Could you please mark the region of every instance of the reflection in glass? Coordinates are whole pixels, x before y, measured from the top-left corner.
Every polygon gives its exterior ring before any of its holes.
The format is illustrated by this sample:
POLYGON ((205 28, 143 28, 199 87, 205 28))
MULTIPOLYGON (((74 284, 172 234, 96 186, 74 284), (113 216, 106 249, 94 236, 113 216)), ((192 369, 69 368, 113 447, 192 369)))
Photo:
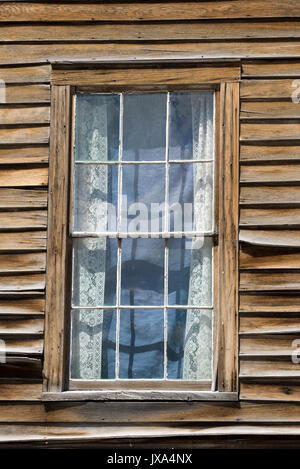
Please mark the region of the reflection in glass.
POLYGON ((180 309, 169 309, 168 312, 168 327, 167 350, 167 379, 182 379, 184 356, 185 333, 186 329, 186 310, 180 309))
POLYGON ((122 239, 122 256, 121 279, 121 305, 162 305, 164 301, 164 246, 165 244, 163 239, 147 239, 140 238, 136 239, 122 239))
POLYGON ((120 354, 119 377, 125 379, 156 379, 163 378, 164 372, 164 342, 163 329, 164 323, 163 310, 147 310, 132 309, 128 310, 121 310, 120 317, 120 354))
POLYGON ((163 218, 165 195, 165 169, 164 165, 152 164, 141 165, 124 165, 122 170, 123 174, 122 185, 123 189, 122 202, 122 231, 136 232, 161 231, 163 226, 163 218))
POLYGON ((156 161, 165 160, 166 134, 166 123, 167 93, 145 93, 141 94, 124 94, 124 111, 123 120, 124 124, 123 135, 123 160, 156 161))
POLYGON ((179 160, 212 159, 213 155, 214 132, 213 125, 214 103, 214 92, 179 92, 170 94, 170 139, 169 160, 179 160))

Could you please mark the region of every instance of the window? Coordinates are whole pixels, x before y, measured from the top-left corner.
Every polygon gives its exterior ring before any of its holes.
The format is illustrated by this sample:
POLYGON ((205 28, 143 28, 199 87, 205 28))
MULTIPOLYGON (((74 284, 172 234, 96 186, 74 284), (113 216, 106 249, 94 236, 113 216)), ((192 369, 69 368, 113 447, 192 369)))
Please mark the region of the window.
MULTIPOLYGON (((147 397, 172 398, 171 393, 185 397, 208 398, 216 395, 231 398, 236 390, 237 227, 237 203, 238 83, 221 83, 224 68, 190 66, 189 68, 125 69, 98 70, 78 71, 56 69, 53 73, 52 126, 50 184, 50 208, 48 258, 46 353, 45 360, 45 389, 47 394, 57 392, 60 396, 80 391, 97 395, 129 389, 134 392, 147 391, 147 397), (204 79, 209 72, 216 83, 204 79), (113 77, 122 77, 123 83, 116 83, 113 77)), ((235 66, 227 66, 235 78, 235 66)))
POLYGON ((96 94, 75 94, 75 130, 72 239, 73 237, 71 379, 167 379, 212 380, 212 278, 213 244, 214 114, 214 91, 193 92, 96 94))

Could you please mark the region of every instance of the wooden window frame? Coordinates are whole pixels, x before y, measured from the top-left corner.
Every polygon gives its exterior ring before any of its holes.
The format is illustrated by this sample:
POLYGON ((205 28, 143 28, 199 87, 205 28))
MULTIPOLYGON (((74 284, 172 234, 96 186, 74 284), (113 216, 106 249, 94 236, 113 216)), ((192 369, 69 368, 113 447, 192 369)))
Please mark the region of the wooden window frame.
POLYGON ((234 63, 212 64, 155 64, 146 65, 106 65, 90 68, 86 66, 67 67, 57 66, 52 69, 51 85, 51 113, 47 261, 45 346, 43 400, 104 400, 108 399, 143 400, 236 400, 238 396, 238 210, 239 176, 239 89, 240 67, 234 63), (162 381, 157 381, 157 386, 144 385, 134 380, 121 387, 118 381, 105 386, 105 381, 82 381, 80 387, 70 386, 68 379, 70 340, 70 321, 69 314, 71 266, 69 261, 71 246, 69 234, 71 153, 72 141, 72 96, 77 90, 89 92, 98 90, 103 92, 139 90, 187 91, 200 90, 215 90, 215 142, 216 156, 215 179, 215 225, 218 231, 214 252, 214 339, 212 384, 210 389, 196 382, 173 380, 161 387, 162 381))

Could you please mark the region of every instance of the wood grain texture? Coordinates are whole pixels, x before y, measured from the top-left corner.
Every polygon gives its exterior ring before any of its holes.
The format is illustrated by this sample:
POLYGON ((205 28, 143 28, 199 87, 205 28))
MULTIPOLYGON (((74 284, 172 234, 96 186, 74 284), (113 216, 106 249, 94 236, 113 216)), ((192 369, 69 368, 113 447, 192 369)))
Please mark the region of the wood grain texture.
POLYGON ((94 85, 117 86, 146 85, 160 85, 164 84, 177 85, 184 84, 188 85, 192 84, 197 85, 197 84, 218 83, 221 81, 237 81, 240 76, 240 68, 236 65, 224 65, 218 67, 205 65, 200 67, 178 68, 144 68, 94 69, 70 70, 54 69, 51 76, 52 83, 59 85, 63 84, 85 86, 94 85))
POLYGON ((241 382, 240 393, 240 400, 263 401, 284 401, 283 406, 287 407, 286 402, 300 402, 300 385, 289 383, 288 381, 284 384, 273 384, 267 383, 263 384, 247 383, 241 382))
POLYGON ((21 251, 40 251, 46 249, 46 245, 47 235, 46 231, 35 231, 31 232, 9 233, 0 233, 0 252, 21 251))
POLYGON ((47 144, 49 141, 49 126, 38 126, 36 127, 30 127, 8 128, 0 128, 0 144, 4 145, 15 144, 47 144))
POLYGON ((3 338, 7 335, 12 336, 10 335, 22 336, 33 336, 37 335, 39 336, 43 334, 44 328, 44 320, 42 319, 0 319, 0 334, 3 338))
MULTIPOLYGON (((3 80, 6 84, 13 83, 29 83, 27 84, 49 82, 50 80, 50 65, 38 65, 36 66, 27 66, 5 67, 0 67, 0 80, 3 80)), ((7 28, 10 30, 9 26, 2 25, 1 32, 1 41, 5 38, 2 35, 7 28)), ((15 30, 16 35, 15 40, 18 35, 17 30, 19 29, 19 25, 15 30)), ((32 26, 29 26, 29 30, 33 31, 32 30, 32 26)))
MULTIPOLYGON (((202 425, 197 429, 187 426, 169 425, 164 421, 158 426, 155 421, 148 424, 125 422, 121 426, 116 422, 111 422, 107 425, 96 425, 92 422, 83 426, 72 422, 61 423, 41 421, 43 411, 37 402, 30 405, 18 405, 19 411, 18 424, 11 422, 11 409, 8 403, 4 403, 3 416, 6 420, 1 424, 0 431, 1 449, 14 446, 25 448, 47 448, 82 449, 83 444, 88 448, 108 448, 113 451, 115 447, 128 450, 151 448, 174 450, 179 445, 188 451, 193 449, 248 448, 260 449, 265 448, 274 449, 274 440, 277 448, 297 448, 300 431, 298 421, 295 425, 291 425, 290 416, 292 412, 297 415, 298 407, 296 403, 288 403, 285 408, 289 409, 286 413, 283 406, 279 406, 275 403, 265 403, 261 405, 264 411, 263 415, 273 415, 275 419, 270 418, 271 426, 260 419, 256 421, 251 418, 251 409, 243 411, 249 415, 249 423, 245 418, 240 422, 233 420, 229 417, 226 424, 222 424, 222 420, 217 417, 217 424, 202 425), (32 412, 32 424, 25 424, 31 406, 32 412), (277 421, 275 416, 280 416, 283 421, 277 421)), ((72 406, 74 410, 80 408, 79 404, 72 406)), ((86 414, 92 414, 91 410, 86 410, 86 414)), ((217 410, 211 414, 218 416, 217 410)), ((152 413, 148 410, 145 415, 152 413)), ((152 411, 153 416, 158 412, 152 411)), ((220 409, 219 414, 225 410, 220 409)), ((233 415, 236 410, 231 410, 233 415)))
POLYGON ((300 60, 294 60, 284 61, 275 59, 270 61, 253 61, 242 64, 242 78, 253 78, 257 77, 264 78, 293 77, 300 77, 300 60))
MULTIPOLYGON (((90 389, 80 389, 80 385, 71 380, 70 385, 70 390, 62 392, 45 392, 43 395, 43 400, 47 402, 62 401, 72 402, 73 401, 98 401, 102 402, 107 400, 112 401, 136 401, 140 402, 147 401, 159 401, 163 402, 167 401, 184 401, 188 400, 197 401, 224 401, 231 402, 239 399, 237 392, 225 392, 221 393, 217 392, 205 391, 189 389, 189 391, 164 389, 163 390, 155 389, 146 389, 140 390, 127 388, 123 390, 117 389, 103 389, 99 390, 88 388, 90 389), (73 390, 72 384, 77 387, 73 390)), ((87 385, 88 381, 82 381, 87 385)))
POLYGON ((292 344, 295 339, 295 335, 281 334, 273 335, 265 334, 263 335, 254 335, 250 336, 242 335, 240 337, 240 357, 244 358, 246 357, 250 358, 254 358, 262 357, 262 359, 268 359, 269 356, 273 359, 286 358, 291 361, 293 351, 295 350, 295 346, 292 344))
POLYGON ((258 449, 267 448, 274 449, 274 440, 276 440, 276 448, 296 449, 299 441, 300 425, 281 424, 273 425, 262 425, 253 423, 246 425, 205 425, 195 428, 182 426, 175 427, 165 424, 158 427, 154 425, 127 425, 123 426, 113 425, 102 426, 88 425, 83 426, 65 425, 45 425, 36 424, 26 425, 3 424, 0 428, 0 436, 1 450, 15 445, 19 448, 33 448, 80 449, 84 443, 86 448, 109 449, 113 451, 116 447, 122 449, 149 449, 153 448, 174 450, 177 445, 186 450, 199 449, 251 448, 258 449))
POLYGON ((221 128, 220 141, 220 172, 219 189, 220 193, 219 202, 219 250, 218 258, 219 280, 218 306, 220 329, 219 340, 218 375, 218 390, 223 391, 233 391, 237 389, 237 370, 238 366, 237 357, 237 340, 238 282, 238 188, 239 172, 238 168, 239 152, 238 144, 239 130, 239 85, 231 83, 221 84, 220 115, 220 124, 221 128))
POLYGON ((27 187, 35 186, 44 187, 48 185, 48 168, 47 167, 43 168, 24 168, 16 169, 12 168, 4 169, 0 169, 0 187, 22 187, 29 186, 27 187))
MULTIPOLYGON (((240 297, 240 395, 241 399, 260 400, 299 400, 297 384, 293 390, 292 380, 298 380, 300 371, 298 365, 292 362, 293 342, 299 331, 299 320, 293 313, 299 312, 299 275, 298 270, 300 259, 296 246, 296 232, 279 230, 276 234, 272 231, 241 231, 240 239, 251 244, 242 244, 240 254, 240 289, 242 293, 240 297), (265 293, 259 295, 255 292, 265 293)), ((298 124, 298 103, 292 102, 298 81, 277 78, 288 76, 288 69, 297 73, 297 65, 280 64, 277 76, 275 72, 276 63, 263 67, 252 63, 248 69, 243 66, 243 73, 255 77, 276 76, 276 80, 262 80, 244 81, 241 88, 243 122, 241 126, 241 139, 245 141, 241 146, 241 160, 248 164, 241 165, 241 181, 251 185, 241 187, 240 200, 242 206, 252 206, 252 208, 242 208, 240 215, 240 223, 242 227, 297 227, 298 213, 298 186, 284 186, 284 183, 297 182, 298 165, 290 163, 298 157, 299 147, 294 143, 298 138, 297 128, 298 124), (247 144, 248 139, 255 144, 247 144), (272 161, 283 162, 276 165, 272 161), (260 186, 253 186, 256 181, 260 186)))
MULTIPOLYGON (((106 42, 121 41, 178 41, 245 39, 269 38, 279 39, 300 37, 300 23, 296 19, 292 21, 253 21, 231 22, 219 20, 215 21, 187 22, 182 21, 178 23, 174 22, 156 24, 138 23, 129 23, 125 24, 119 23, 100 23, 70 24, 66 23, 62 25, 58 23, 54 24, 25 24, 17 25, 4 23, 1 28, 1 41, 9 43, 19 41, 42 42, 55 42, 62 41, 66 42, 83 41, 93 42, 100 41, 106 42)), ((246 64, 244 72, 245 76, 251 76, 252 70, 246 64)), ((46 71, 44 76, 40 77, 46 79, 46 71)), ((268 76, 272 73, 268 69, 268 76)), ((275 70, 272 75, 276 75, 275 70)))
POLYGON ((22 146, 12 146, 4 148, 0 148, 0 164, 10 165, 34 163, 39 164, 44 163, 48 163, 49 151, 48 146, 22 146))
POLYGON ((274 205, 276 206, 283 205, 287 207, 292 207, 300 203, 300 186, 242 186, 240 189, 240 205, 250 205, 263 206, 274 205))
POLYGON ((240 334, 247 334, 245 335, 254 334, 258 335, 260 334, 264 335, 267 334, 286 334, 299 333, 300 329, 300 321, 299 317, 283 317, 278 315, 277 317, 267 316, 258 317, 252 316, 243 316, 243 314, 240 318, 240 334))
POLYGON ((275 80, 244 80, 241 84, 241 100, 251 100, 284 99, 291 101, 293 95, 297 90, 298 86, 294 79, 277 79, 275 80))
POLYGON ((300 165, 296 164, 285 164, 287 165, 277 164, 278 165, 273 164, 261 165, 248 164, 246 165, 241 165, 240 170, 240 183, 281 183, 285 184, 289 182, 300 182, 300 165))
POLYGON ((7 334, 3 336, 5 341, 5 354, 8 356, 16 356, 23 357, 21 356, 32 357, 41 357, 43 353, 44 341, 41 334, 35 334, 29 333, 28 336, 24 333, 22 335, 13 333, 8 335, 7 334))
POLYGON ((300 269, 300 249, 290 249, 277 247, 255 246, 243 243, 240 245, 240 269, 300 269))
POLYGON ((260 209, 244 208, 240 210, 240 227, 271 227, 278 226, 284 228, 293 227, 300 228, 300 209, 296 208, 272 209, 266 208, 260 209))
POLYGON ((50 123, 50 110, 49 106, 17 106, 11 107, 5 106, 0 108, 0 125, 6 125, 29 124, 45 124, 50 123))
POLYGON ((0 212, 0 230, 24 230, 28 231, 32 229, 42 229, 47 227, 47 210, 21 210, 23 211, 0 212))
POLYGON ((273 142, 268 142, 265 144, 252 144, 242 143, 240 146, 240 158, 241 162, 246 161, 261 162, 265 161, 280 160, 282 161, 300 159, 300 145, 291 145, 288 141, 281 145, 273 142))
POLYGON ((74 39, 84 41, 103 41, 107 42, 120 41, 140 41, 147 40, 151 41, 178 40, 230 39, 267 38, 299 37, 299 21, 283 21, 277 22, 263 21, 259 24, 252 21, 233 23, 219 20, 215 22, 209 22, 203 21, 199 24, 195 24, 187 22, 163 24, 145 24, 141 23, 113 24, 94 23, 81 25, 81 24, 61 24, 50 25, 46 24, 42 25, 38 24, 14 26, 16 25, 3 25, 1 31, 1 39, 3 42, 26 41, 73 41, 74 39))
POLYGON ((269 360, 259 360, 250 359, 252 360, 242 359, 240 361, 240 377, 241 381, 248 379, 255 380, 259 381, 265 378, 271 380, 288 379, 286 378, 295 379, 300 379, 300 364, 293 363, 290 356, 284 361, 279 359, 269 360))
POLYGON ((278 312, 282 313, 283 312, 289 313, 292 312, 300 312, 300 295, 297 293, 293 293, 274 292, 270 293, 259 294, 241 293, 240 296, 240 312, 273 312, 274 314, 278 312))
POLYGON ((262 272, 240 272, 240 290, 245 291, 268 291, 273 290, 277 291, 286 290, 299 290, 300 286, 300 272, 281 272, 266 271, 262 272))
MULTIPOLYGON (((14 382, 16 381, 10 380, 13 382, 0 382, 0 401, 21 401, 25 400, 30 401, 37 401, 41 399, 42 391, 42 382, 35 382, 21 381, 14 382)), ((33 407, 30 404, 31 414, 31 419, 32 417, 33 407)))
POLYGON ((70 124, 71 113, 70 86, 53 86, 51 114, 51 135, 49 179, 49 201, 48 224, 47 265, 46 312, 45 345, 45 361, 44 365, 45 391, 60 391, 64 389, 65 371, 64 352, 65 339, 64 335, 66 320, 65 314, 66 300, 66 286, 67 228, 66 215, 68 211, 69 148, 70 124))
MULTIPOLYGON (((129 61, 134 62, 139 61, 173 62, 193 61, 195 62, 211 60, 241 59, 246 57, 275 58, 282 57, 291 58, 300 56, 300 41, 294 40, 279 44, 275 41, 264 42, 260 41, 236 41, 184 43, 179 42, 175 45, 170 43, 125 43, 89 43, 47 44, 47 48, 42 44, 6 44, 1 46, 0 53, 0 65, 37 64, 51 62, 56 63, 60 62, 87 63, 117 63, 129 61)), ((289 100, 290 96, 286 90, 285 94, 289 100)))
POLYGON ((0 104, 17 104, 46 103, 50 103, 50 86, 46 84, 8 84, 1 93, 0 100, 0 104))
POLYGON ((42 251, 37 253, 8 254, 0 254, 0 273, 31 272, 44 272, 46 268, 46 255, 42 251))
POLYGON ((241 141, 246 141, 251 140, 255 141, 260 140, 296 140, 300 138, 300 123, 288 123, 282 120, 280 123, 256 123, 242 122, 241 125, 241 136, 240 134, 241 141))
MULTIPOLYGON (((41 422, 45 421, 45 411, 47 416, 47 421, 52 423, 75 422, 73 423, 85 422, 98 423, 100 419, 105 424, 114 422, 129 423, 159 423, 170 422, 174 423, 191 422, 245 422, 265 422, 276 423, 292 421, 294 419, 298 422, 298 405, 289 405, 285 406, 279 403, 259 405, 255 403, 219 402, 183 402, 171 403, 149 402, 139 403, 127 402, 126 404, 118 402, 105 403, 89 402, 81 402, 76 405, 64 402, 50 402, 43 405, 32 406, 32 421, 41 422)), ((11 422, 13 406, 3 404, 1 408, 0 417, 2 423, 11 422)), ((30 406, 22 404, 19 412, 18 421, 22 422, 22 417, 29 412, 30 406)))
POLYGON ((251 5, 247 2, 236 2, 231 0, 219 1, 212 2, 180 2, 156 3, 152 2, 142 3, 128 3, 125 10, 123 3, 85 4, 75 3, 71 4, 65 3, 44 3, 40 4, 20 2, 1 2, 0 7, 1 22, 33 21, 31 22, 42 21, 46 22, 55 21, 143 21, 184 20, 238 18, 268 18, 295 17, 300 16, 300 7, 292 0, 287 0, 284 4, 278 0, 266 1, 252 0, 251 5))
POLYGON ((45 274, 35 273, 33 274, 28 274, 10 275, 6 276, 2 275, 0 277, 0 292, 7 292, 20 291, 20 292, 28 290, 30 291, 39 290, 43 291, 45 288, 45 274))
POLYGON ((14 209, 27 208, 36 209, 47 208, 47 190, 18 189, 0 188, 0 209, 14 209))
POLYGON ((184 401, 189 398, 192 400, 208 400, 212 401, 219 400, 235 400, 237 395, 231 392, 222 394, 218 392, 211 391, 211 381, 205 380, 200 383, 196 381, 185 382, 183 381, 179 382, 172 380, 165 382, 152 382, 152 380, 124 380, 121 384, 113 380, 107 380, 101 383, 101 388, 97 381, 84 380, 69 379, 68 388, 63 395, 60 392, 45 396, 46 400, 60 400, 60 395, 63 399, 70 400, 75 395, 80 400, 108 400, 136 400, 140 401, 147 400, 179 400, 184 401))
POLYGON ((260 102, 253 101, 249 102, 241 102, 241 111, 240 116, 244 121, 248 120, 271 119, 300 119, 300 108, 299 103, 293 102, 260 102))
POLYGON ((40 298, 18 299, 13 299, 0 299, 0 315, 11 316, 19 315, 24 316, 30 315, 31 316, 39 315, 43 315, 45 308, 45 300, 40 298))
POLYGON ((100 421, 104 424, 115 423, 127 424, 136 423, 142 424, 146 422, 150 424, 171 422, 175 424, 204 422, 259 423, 268 423, 299 422, 299 404, 266 403, 262 404, 245 402, 241 403, 233 402, 155 402, 151 402, 127 402, 126 404, 119 402, 79 402, 75 404, 71 402, 48 402, 31 404, 23 403, 18 403, 18 414, 14 416, 16 407, 11 403, 1 403, 0 410, 0 420, 1 424, 26 422, 30 417, 31 422, 40 423, 44 422, 61 424, 68 423, 78 424, 83 423, 99 423, 100 421))

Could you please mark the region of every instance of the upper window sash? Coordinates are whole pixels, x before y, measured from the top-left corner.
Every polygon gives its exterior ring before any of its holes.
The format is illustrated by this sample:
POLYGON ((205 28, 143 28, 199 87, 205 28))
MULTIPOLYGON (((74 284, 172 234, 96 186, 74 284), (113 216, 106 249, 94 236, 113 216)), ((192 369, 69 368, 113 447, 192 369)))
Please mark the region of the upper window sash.
MULTIPOLYGON (((166 238, 173 236, 211 236, 215 233, 214 220, 214 111, 213 92, 202 92, 114 94, 83 94, 75 95, 75 134, 73 166, 73 205, 70 229, 72 237, 131 236, 162 236, 166 238), (104 197, 100 185, 100 174, 106 173, 102 186, 107 193, 106 200, 102 200, 103 216, 87 220, 86 207, 89 202, 88 186, 84 187, 83 178, 92 186, 96 171, 98 188, 99 197, 104 197), (142 210, 142 219, 138 228, 128 218, 130 211, 138 203, 142 210), (187 133, 184 149, 178 154, 179 147, 175 137, 183 132, 187 133), (182 196, 176 195, 178 181, 184 184, 183 177, 187 177, 182 196), (137 193, 133 193, 133 175, 139 170, 138 186, 137 193), (200 209, 200 200, 204 190, 202 184, 206 184, 205 206, 200 209), (147 138, 145 126, 154 129, 153 133, 147 138), (146 139, 151 140, 143 149, 137 147, 146 139), (138 108, 151 116, 136 115, 138 108), (186 122, 187 128, 182 131, 179 120, 186 122), (194 192, 187 194, 188 183, 194 192), (169 225, 171 213, 173 218, 173 226, 169 225), (106 187, 107 181, 111 181, 110 187, 106 187), (196 183, 195 178, 203 183, 196 183), (194 181, 189 180, 191 174, 194 181), (160 215, 163 211, 163 221, 160 215)), ((93 195, 94 211, 99 210, 100 201, 93 195)))

